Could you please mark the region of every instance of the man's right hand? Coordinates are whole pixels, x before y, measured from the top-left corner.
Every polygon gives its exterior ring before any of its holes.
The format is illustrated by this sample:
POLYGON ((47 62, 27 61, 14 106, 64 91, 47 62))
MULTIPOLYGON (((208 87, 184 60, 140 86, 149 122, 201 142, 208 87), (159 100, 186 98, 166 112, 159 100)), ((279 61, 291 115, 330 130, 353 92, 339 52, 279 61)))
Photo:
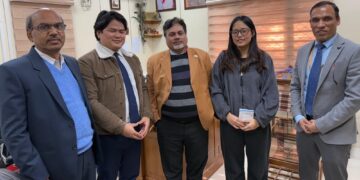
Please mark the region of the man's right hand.
POLYGON ((305 133, 310 134, 312 133, 306 128, 306 125, 309 125, 310 122, 306 119, 302 119, 298 122, 301 128, 302 128, 305 133))
POLYGON ((138 132, 135 129, 136 125, 137 126, 139 125, 136 123, 127 123, 124 128, 123 133, 124 136, 130 138, 138 140, 141 140, 142 139, 142 135, 138 132))
POLYGON ((239 129, 245 127, 246 124, 244 122, 240 121, 238 117, 229 112, 226 117, 226 119, 230 125, 236 129, 239 129))

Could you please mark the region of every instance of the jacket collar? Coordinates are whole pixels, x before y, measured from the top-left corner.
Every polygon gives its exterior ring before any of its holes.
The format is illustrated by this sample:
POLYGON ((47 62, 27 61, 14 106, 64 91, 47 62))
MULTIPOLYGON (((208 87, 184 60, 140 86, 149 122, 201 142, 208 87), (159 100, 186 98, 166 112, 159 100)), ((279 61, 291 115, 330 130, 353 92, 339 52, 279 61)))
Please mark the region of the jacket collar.
MULTIPOLYGON (((114 55, 115 51, 112 50, 106 47, 99 42, 97 42, 95 49, 98 55, 101 59, 106 59, 112 57, 114 55)), ((117 51, 118 55, 122 57, 126 56, 129 57, 133 57, 134 55, 134 54, 128 51, 127 51, 123 48, 122 48, 117 51)))

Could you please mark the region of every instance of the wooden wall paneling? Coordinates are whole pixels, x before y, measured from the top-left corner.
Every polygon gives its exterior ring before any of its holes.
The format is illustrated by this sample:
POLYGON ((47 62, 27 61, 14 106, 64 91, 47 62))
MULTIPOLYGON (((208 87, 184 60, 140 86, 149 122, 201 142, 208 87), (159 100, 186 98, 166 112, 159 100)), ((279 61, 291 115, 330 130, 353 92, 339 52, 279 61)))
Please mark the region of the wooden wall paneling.
POLYGON ((10 3, 12 16, 15 44, 17 56, 23 55, 27 53, 32 45, 32 42, 29 41, 26 34, 26 29, 25 25, 26 17, 37 10, 37 9, 45 7, 50 8, 54 10, 61 15, 64 21, 67 26, 65 32, 65 43, 61 51, 64 54, 72 56, 75 56, 75 44, 74 39, 73 24, 71 6, 72 5, 71 1, 47 0, 37 0, 33 1, 19 0, 12 0, 10 3))

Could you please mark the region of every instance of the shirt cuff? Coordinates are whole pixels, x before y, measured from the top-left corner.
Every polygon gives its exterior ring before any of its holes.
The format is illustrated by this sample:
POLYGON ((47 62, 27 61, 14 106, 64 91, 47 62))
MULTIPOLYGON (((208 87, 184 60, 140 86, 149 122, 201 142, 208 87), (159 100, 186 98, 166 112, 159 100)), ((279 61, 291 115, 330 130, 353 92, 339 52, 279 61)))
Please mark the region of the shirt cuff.
POLYGON ((295 122, 297 123, 301 120, 306 118, 302 115, 296 115, 295 118, 295 122))

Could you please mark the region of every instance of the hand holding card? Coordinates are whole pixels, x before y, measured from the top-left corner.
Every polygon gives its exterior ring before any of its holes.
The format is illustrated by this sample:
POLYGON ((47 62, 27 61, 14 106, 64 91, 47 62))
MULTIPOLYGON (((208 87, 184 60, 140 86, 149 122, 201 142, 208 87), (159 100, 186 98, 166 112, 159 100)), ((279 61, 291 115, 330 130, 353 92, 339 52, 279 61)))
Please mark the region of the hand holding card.
POLYGON ((239 111, 239 120, 244 122, 248 122, 254 118, 254 110, 246 109, 244 109, 240 108, 239 111))

